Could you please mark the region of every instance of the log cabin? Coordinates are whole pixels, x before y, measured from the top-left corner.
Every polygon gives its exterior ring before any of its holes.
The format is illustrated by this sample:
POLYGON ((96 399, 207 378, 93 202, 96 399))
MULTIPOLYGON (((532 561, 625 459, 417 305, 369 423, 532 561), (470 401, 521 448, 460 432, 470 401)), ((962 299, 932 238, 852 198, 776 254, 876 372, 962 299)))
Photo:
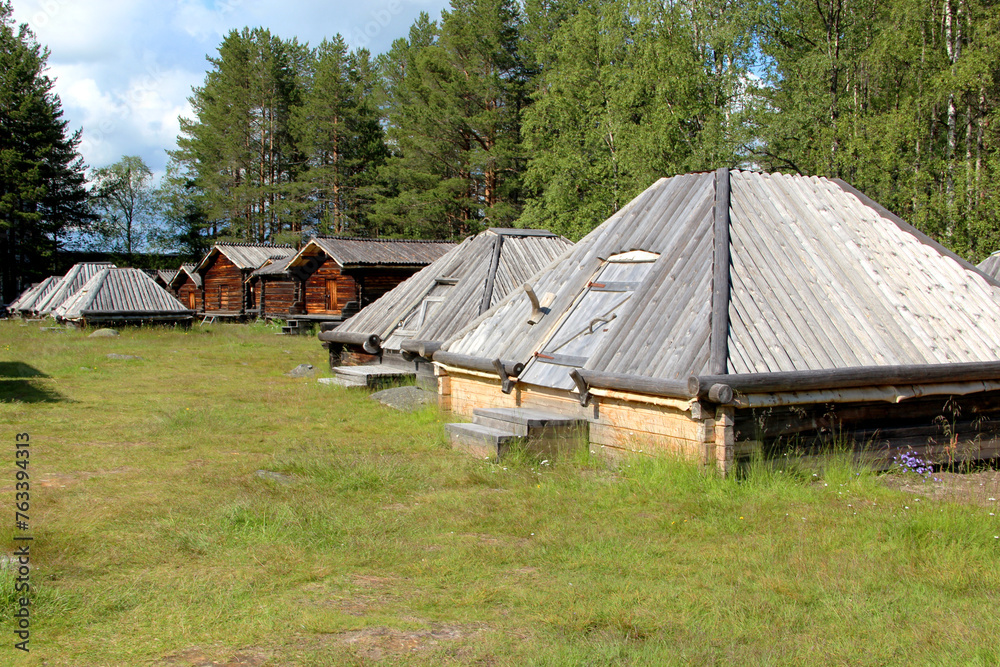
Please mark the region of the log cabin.
POLYGON ((343 237, 313 237, 288 264, 287 270, 296 281, 296 292, 293 310, 297 318, 331 322, 343 321, 455 247, 453 242, 397 239, 374 239, 343 237))
POLYGON ((427 350, 437 347, 573 245, 569 240, 544 230, 494 228, 469 238, 440 258, 403 282, 335 329, 319 333, 319 338, 329 350, 331 367, 340 375, 356 375, 351 371, 337 371, 339 367, 375 362, 379 365, 405 368, 410 373, 433 375, 427 350))
POLYGON ((202 278, 201 299, 204 314, 211 317, 241 320, 258 315, 255 295, 248 280, 251 274, 269 260, 283 259, 295 254, 295 250, 290 246, 242 243, 217 243, 194 269, 202 278))
POLYGON ((151 276, 156 284, 168 290, 171 282, 176 275, 178 271, 177 269, 156 269, 151 276))
POLYGON ((174 276, 168 286, 169 291, 183 304, 189 309, 198 312, 203 312, 202 291, 202 279, 200 274, 195 271, 196 264, 183 264, 174 276))
POLYGON ((798 451, 814 454, 845 443, 874 467, 890 467, 895 457, 907 451, 936 464, 997 457, 1000 448, 1000 284, 841 180, 722 169, 661 179, 486 313, 433 352, 442 406, 474 421, 447 426, 455 446, 497 457, 514 437, 538 435, 540 446, 556 424, 582 429, 592 452, 605 454, 673 452, 728 472, 755 453, 766 456, 798 451))
POLYGON ((249 279, 250 288, 256 300, 260 317, 267 318, 289 319, 294 313, 295 299, 297 291, 296 282, 292 275, 288 270, 288 264, 296 255, 291 255, 281 259, 268 260, 264 265, 252 273, 249 279))

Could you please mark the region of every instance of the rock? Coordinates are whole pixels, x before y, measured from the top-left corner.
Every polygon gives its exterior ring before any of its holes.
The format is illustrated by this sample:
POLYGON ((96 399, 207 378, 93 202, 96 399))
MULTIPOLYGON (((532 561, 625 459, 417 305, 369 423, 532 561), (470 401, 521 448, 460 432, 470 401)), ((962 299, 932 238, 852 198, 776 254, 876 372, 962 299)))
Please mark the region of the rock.
POLYGON ((394 409, 406 412, 412 412, 418 410, 427 405, 436 404, 437 400, 437 394, 412 386, 389 388, 372 394, 370 398, 394 409))
POLYGON ((274 471, 264 470, 260 469, 255 472, 256 477, 284 485, 292 484, 296 481, 294 478, 274 471))
POLYGON ((113 353, 110 353, 105 356, 109 359, 126 361, 135 360, 142 360, 142 357, 138 356, 130 355, 125 355, 113 353))
POLYGON ((120 335, 118 331, 113 329, 107 328, 103 328, 95 331, 88 336, 90 338, 106 338, 117 337, 120 335))
POLYGON ((310 364, 301 364, 285 374, 288 376, 295 378, 313 377, 315 373, 314 367, 310 364))

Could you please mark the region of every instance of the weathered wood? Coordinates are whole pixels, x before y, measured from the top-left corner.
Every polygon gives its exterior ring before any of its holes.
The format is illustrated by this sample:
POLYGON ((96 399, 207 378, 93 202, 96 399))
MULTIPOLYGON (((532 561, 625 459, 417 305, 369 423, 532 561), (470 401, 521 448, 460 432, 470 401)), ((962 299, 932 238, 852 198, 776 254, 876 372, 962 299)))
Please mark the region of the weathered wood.
POLYGON ((624 391, 680 398, 692 398, 697 395, 690 392, 689 387, 689 381, 668 379, 650 378, 641 376, 606 373, 585 369, 581 369, 579 373, 589 386, 624 391))
POLYGON ((714 266, 712 300, 712 315, 709 372, 718 375, 726 373, 728 354, 730 277, 730 173, 728 168, 719 168, 716 173, 716 185, 714 235, 714 266))
POLYGON ((716 462, 719 472, 726 476, 733 469, 735 458, 734 407, 726 406, 719 406, 716 411, 714 438, 715 442, 716 462))
POLYGON ((706 397, 712 385, 721 383, 729 385, 735 392, 746 393, 786 392, 852 387, 870 387, 899 384, 922 384, 984 380, 1000 380, 1000 361, 947 364, 880 366, 749 374, 692 376, 686 383, 686 390, 690 396, 706 397))
POLYGON ((326 331, 322 331, 317 335, 320 341, 360 347, 370 354, 376 354, 380 349, 380 339, 378 335, 374 334, 357 333, 341 331, 337 329, 326 331))
MULTIPOLYGON (((438 350, 433 353, 433 360, 449 366, 474 370, 496 376, 496 371, 493 364, 494 360, 453 353, 443 350, 438 350)), ((523 363, 506 360, 502 360, 504 371, 509 377, 517 377, 525 367, 523 363)))
POLYGON ((486 312, 489 308, 491 304, 497 270, 500 260, 503 241, 503 236, 497 235, 491 260, 491 264, 487 275, 487 279, 479 309, 480 315, 486 312))
POLYGON ((434 353, 442 347, 442 341, 425 341, 408 339, 400 342, 400 348, 405 351, 416 355, 425 359, 431 359, 434 353))
POLYGON ((711 386, 708 393, 708 400, 717 404, 728 404, 732 402, 733 398, 733 392, 732 388, 724 384, 716 384, 711 386))
POLYGON ((952 251, 946 248, 893 213, 880 204, 840 178, 833 178, 832 181, 840 186, 844 191, 854 195, 865 205, 873 209, 881 216, 895 223, 901 230, 914 236, 923 243, 932 247, 942 254, 951 258, 964 267, 984 276, 993 286, 1000 287, 1000 281, 982 272, 969 262, 952 251))

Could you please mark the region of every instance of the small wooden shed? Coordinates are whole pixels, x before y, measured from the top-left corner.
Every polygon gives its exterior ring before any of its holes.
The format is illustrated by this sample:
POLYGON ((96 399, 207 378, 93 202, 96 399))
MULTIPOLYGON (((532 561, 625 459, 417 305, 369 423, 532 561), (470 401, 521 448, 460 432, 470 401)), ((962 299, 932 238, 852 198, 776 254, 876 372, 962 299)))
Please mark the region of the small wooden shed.
POLYGON ((513 422, 526 420, 515 411, 528 409, 585 420, 594 451, 675 451, 729 471, 739 457, 793 444, 809 447, 842 439, 858 443, 872 460, 885 466, 904 448, 936 462, 995 457, 1000 446, 1000 284, 841 180, 724 170, 661 179, 529 281, 434 352, 443 405, 488 427, 481 410, 500 409, 513 422))
POLYGON ((393 364, 407 363, 422 358, 429 362, 429 355, 446 340, 572 246, 569 240, 544 230, 493 228, 469 238, 374 302, 336 329, 320 333, 320 338, 330 349, 331 367, 376 361, 393 364))
POLYGON ((178 271, 177 269, 158 269, 153 272, 152 278, 158 285, 168 290, 171 282, 176 275, 178 271))
POLYGON ((252 273, 248 279, 251 290, 256 300, 259 317, 287 319, 295 313, 295 305, 297 290, 296 281, 288 270, 288 263, 294 259, 295 255, 290 255, 286 258, 269 260, 261 267, 252 273))
POLYGON ((198 312, 203 311, 202 292, 203 283, 201 276, 195 269, 196 265, 188 263, 181 266, 172 279, 168 286, 169 291, 183 304, 189 309, 198 312))
POLYGON ((242 243, 216 243, 195 268, 202 280, 201 302, 206 316, 241 319, 258 314, 256 300, 248 279, 253 272, 270 260, 283 259, 295 254, 295 250, 290 246, 242 243))
POLYGON ((453 242, 397 239, 375 239, 333 236, 312 238, 288 264, 287 270, 298 283, 294 309, 297 314, 308 316, 315 315, 324 320, 333 321, 344 319, 380 297, 410 276, 435 261, 455 246, 453 242))

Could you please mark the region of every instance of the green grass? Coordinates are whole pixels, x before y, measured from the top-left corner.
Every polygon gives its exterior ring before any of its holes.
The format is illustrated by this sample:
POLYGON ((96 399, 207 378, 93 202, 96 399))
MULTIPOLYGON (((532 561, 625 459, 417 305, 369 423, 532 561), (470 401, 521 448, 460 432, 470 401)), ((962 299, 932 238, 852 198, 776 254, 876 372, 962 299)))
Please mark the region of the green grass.
MULTIPOLYGON (((367 399, 367 392, 332 388, 282 375, 302 362, 326 370, 325 353, 314 337, 278 337, 270 327, 211 326, 180 330, 124 330, 119 339, 88 339, 85 332, 56 332, 0 321, 0 440, 7 446, 0 496, 13 520, 13 434, 31 433, 33 565, 32 653, 15 655, 8 611, 0 624, 0 664, 107 665, 244 663, 257 665, 440 664, 569 665, 805 664, 996 665, 1000 630, 1000 525, 986 508, 916 498, 885 488, 877 477, 840 461, 814 472, 757 465, 729 480, 683 461, 633 458, 614 468, 582 457, 549 463, 518 455, 500 464, 472 460, 448 449, 437 410, 402 415, 367 399), (281 473, 294 483, 258 477, 258 469, 281 473), (109 352, 141 356, 133 362, 107 359, 109 352)), ((0 601, 10 610, 12 577, 1 574, 0 601)), ((13 525, 0 525, 0 545, 12 552, 13 525)))

